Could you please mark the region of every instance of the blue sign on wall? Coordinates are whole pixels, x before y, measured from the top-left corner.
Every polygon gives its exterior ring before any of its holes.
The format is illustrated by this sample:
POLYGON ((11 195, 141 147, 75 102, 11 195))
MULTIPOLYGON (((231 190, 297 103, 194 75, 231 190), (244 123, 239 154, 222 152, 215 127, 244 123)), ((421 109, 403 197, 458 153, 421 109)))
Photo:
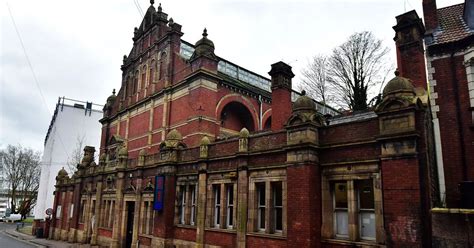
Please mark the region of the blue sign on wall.
POLYGON ((163 209, 164 199, 164 186, 165 176, 155 176, 155 183, 154 198, 154 202, 153 209, 161 211, 163 209))

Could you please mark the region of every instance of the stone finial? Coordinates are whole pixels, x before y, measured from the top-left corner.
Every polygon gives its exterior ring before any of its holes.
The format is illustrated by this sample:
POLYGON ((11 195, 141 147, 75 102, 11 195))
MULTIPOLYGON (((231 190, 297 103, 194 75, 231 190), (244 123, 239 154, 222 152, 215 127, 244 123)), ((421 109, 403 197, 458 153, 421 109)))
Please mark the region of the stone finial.
POLYGON ((160 144, 160 148, 174 148, 185 147, 184 142, 183 144, 182 139, 183 139, 181 133, 175 129, 173 129, 167 134, 165 140, 160 144))
POLYGON ((119 159, 128 158, 128 151, 126 146, 121 147, 118 151, 118 157, 119 159))
POLYGON ((315 101, 311 98, 307 96, 305 91, 302 91, 301 96, 299 96, 295 102, 293 104, 293 112, 298 111, 302 111, 300 110, 311 112, 316 112, 316 105, 315 101))
POLYGON ((138 166, 144 166, 145 162, 145 157, 147 154, 147 150, 144 148, 140 150, 138 160, 138 166))
POLYGON ((210 144, 210 141, 208 137, 206 136, 204 136, 201 140, 200 145, 202 146, 206 146, 210 144))
POLYGON ((173 18, 170 18, 169 21, 168 26, 172 27, 171 26, 175 23, 174 22, 173 18))
POLYGON ((413 96, 414 94, 414 87, 412 83, 409 79, 399 76, 399 74, 398 70, 394 72, 396 76, 387 83, 383 90, 383 95, 384 97, 398 93, 406 93, 403 95, 408 95, 413 96))
POLYGON ((162 7, 160 2, 159 4, 157 12, 158 10, 158 12, 162 12, 162 7))
POLYGON ((118 162, 116 166, 118 168, 126 168, 127 164, 128 156, 128 150, 126 146, 124 146, 117 148, 118 150, 117 154, 118 160, 118 162))
POLYGON ((154 0, 150 0, 150 4, 152 5, 156 2, 154 0))
POLYGON ((209 137, 205 136, 201 139, 200 146, 200 158, 207 158, 208 156, 208 146, 210 143, 209 137))
POLYGON ((95 148, 91 146, 85 146, 83 152, 84 150, 84 155, 82 160, 81 163, 82 166, 85 167, 89 166, 92 161, 93 163, 94 158, 95 148))
POLYGON ((213 59, 217 59, 217 58, 214 52, 215 50, 215 46, 213 42, 209 39, 207 38, 208 34, 206 28, 205 27, 202 34, 202 38, 198 41, 196 42, 195 46, 195 50, 191 58, 191 60, 193 60, 198 57, 204 56, 213 59))
POLYGON ((400 74, 399 69, 398 71, 398 67, 394 72, 394 73, 397 78, 400 74))
POLYGON ((178 129, 174 129, 172 130, 167 134, 166 139, 167 140, 182 140, 182 136, 180 132, 178 131, 176 130, 178 129))
POLYGON ((105 165, 107 160, 107 156, 106 153, 104 153, 100 155, 99 160, 99 164, 100 166, 104 166, 105 165))
POLYGON ((62 167, 62 169, 58 171, 58 176, 59 176, 63 177, 68 175, 67 171, 63 168, 65 167, 62 167))
POLYGON ((240 132, 239 145, 239 152, 247 152, 248 150, 248 142, 249 132, 245 127, 243 128, 242 128, 240 132))
MULTIPOLYGON (((419 96, 417 96, 416 90, 411 80, 407 78, 400 76, 400 71, 399 73, 398 68, 395 72, 395 77, 390 80, 385 86, 383 90, 382 101, 378 103, 376 107, 375 112, 379 112, 397 110, 411 106, 417 105, 418 103, 423 104, 423 103, 419 96)), ((423 97, 423 93, 421 93, 421 98, 423 97)))
POLYGON ((239 133, 239 136, 242 138, 248 138, 249 136, 249 132, 247 128, 243 127, 239 133))
POLYGON ((66 171, 63 166, 61 170, 59 170, 57 177, 56 175, 56 180, 59 181, 63 180, 64 179, 69 179, 67 171, 66 171))

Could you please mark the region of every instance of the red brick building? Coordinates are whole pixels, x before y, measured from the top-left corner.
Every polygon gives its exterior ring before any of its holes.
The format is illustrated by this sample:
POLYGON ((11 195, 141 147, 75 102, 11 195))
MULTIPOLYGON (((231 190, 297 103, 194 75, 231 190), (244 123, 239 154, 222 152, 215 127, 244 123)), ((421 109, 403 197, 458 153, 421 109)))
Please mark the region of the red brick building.
POLYGON ((443 203, 448 207, 461 207, 459 184, 464 181, 474 181, 474 78, 473 74, 474 40, 474 2, 466 0, 464 3, 437 9, 435 0, 423 0, 424 17, 427 31, 425 39, 426 47, 426 55, 430 95, 431 93, 431 106, 437 143, 440 144, 437 153, 440 170, 440 185, 443 203))
POLYGON ((433 208, 433 226, 434 246, 443 247, 471 247, 474 243, 474 210, 474 156, 474 1, 467 0, 463 3, 438 9, 435 0, 423 0, 423 8, 426 31, 424 39, 427 71, 430 96, 430 104, 432 115, 436 148, 441 206, 445 208, 433 208))
MULTIPOLYGON (((217 56, 205 29, 202 38, 194 45, 181 40, 181 26, 168 17, 159 6, 157 10, 151 5, 134 36, 134 45, 130 55, 124 56, 122 85, 119 91, 108 98, 104 113, 99 164, 93 161, 95 148, 86 146, 84 159, 71 179, 63 170, 58 174, 53 218, 49 234, 51 238, 110 247, 426 247, 432 243, 430 210, 438 197, 435 159, 428 98, 424 91, 413 86, 422 86, 422 73, 418 73, 411 61, 400 59, 401 76, 397 74, 384 89, 382 102, 372 111, 345 116, 327 117, 338 113, 332 109, 319 104, 305 95, 298 96, 291 90, 293 74, 290 66, 280 62, 271 65, 270 79, 253 73, 217 56)), ((407 52, 422 50, 423 25, 415 12, 397 17, 396 35, 398 45, 407 45, 406 41, 417 41, 399 51, 399 58, 407 52)))

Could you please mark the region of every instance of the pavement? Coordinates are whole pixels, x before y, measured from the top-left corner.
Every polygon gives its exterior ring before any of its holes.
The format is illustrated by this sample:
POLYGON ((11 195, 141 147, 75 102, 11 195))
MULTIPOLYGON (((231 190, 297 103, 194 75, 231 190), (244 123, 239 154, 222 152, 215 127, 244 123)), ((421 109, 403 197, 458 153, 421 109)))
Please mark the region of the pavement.
POLYGON ((16 229, 11 229, 7 230, 3 230, 3 234, 4 233, 12 238, 30 245, 37 248, 85 248, 98 247, 96 246, 92 246, 88 244, 73 244, 65 242, 40 238, 36 238, 36 236, 25 234, 15 230, 16 229))
POLYGON ((4 233, 17 240, 26 243, 28 243, 38 248, 50 248, 48 247, 55 248, 70 248, 87 247, 77 244, 73 244, 65 242, 58 241, 45 239, 41 238, 36 238, 35 236, 31 235, 24 234, 14 229, 9 229, 11 230, 4 230, 4 233))

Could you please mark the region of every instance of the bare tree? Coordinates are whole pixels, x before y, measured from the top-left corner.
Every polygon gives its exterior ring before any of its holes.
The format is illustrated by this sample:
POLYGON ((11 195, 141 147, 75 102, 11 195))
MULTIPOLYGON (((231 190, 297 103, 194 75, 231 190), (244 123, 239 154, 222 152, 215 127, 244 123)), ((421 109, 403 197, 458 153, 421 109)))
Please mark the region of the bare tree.
POLYGON ((29 213, 34 206, 36 202, 37 191, 39 186, 40 170, 40 153, 36 152, 29 148, 24 148, 20 145, 14 146, 8 144, 7 148, 0 150, 0 171, 4 176, 8 186, 8 193, 11 200, 11 209, 13 213, 20 213, 23 218, 29 213))
POLYGON ((80 164, 83 156, 83 151, 85 140, 85 136, 79 136, 79 134, 76 138, 76 144, 73 151, 72 151, 71 155, 68 159, 67 164, 67 169, 69 174, 72 175, 77 169, 77 165, 80 164))
POLYGON ((307 68, 303 69, 302 72, 303 78, 301 83, 298 87, 299 91, 305 90, 307 95, 312 98, 324 104, 330 105, 334 104, 334 92, 329 81, 328 74, 329 64, 328 57, 319 53, 318 55, 314 56, 311 62, 308 63, 307 68))
POLYGON ((355 33, 350 36, 346 42, 332 50, 332 54, 329 58, 329 62, 328 77, 332 86, 339 105, 345 106, 352 110, 364 110, 368 108, 368 93, 374 86, 382 84, 386 77, 388 64, 386 61, 386 55, 390 52, 388 48, 383 46, 382 41, 374 37, 371 32, 366 31, 359 33, 355 33))

